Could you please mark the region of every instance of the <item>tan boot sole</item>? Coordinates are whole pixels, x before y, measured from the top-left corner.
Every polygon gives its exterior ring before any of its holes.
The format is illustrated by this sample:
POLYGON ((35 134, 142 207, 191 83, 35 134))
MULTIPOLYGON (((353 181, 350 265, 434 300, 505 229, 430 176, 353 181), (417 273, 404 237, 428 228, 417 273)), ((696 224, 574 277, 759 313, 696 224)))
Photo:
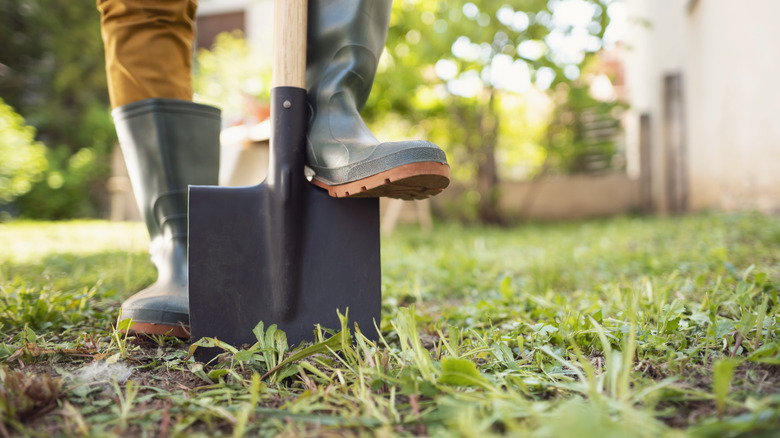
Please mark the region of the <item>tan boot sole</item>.
POLYGON ((439 193, 449 185, 450 167, 446 164, 435 162, 420 162, 400 166, 360 180, 340 185, 329 185, 315 178, 311 180, 313 184, 327 190, 332 197, 343 198, 385 197, 409 200, 425 199, 439 193))
POLYGON ((147 323, 134 323, 130 331, 132 333, 152 335, 163 335, 174 336, 183 339, 190 339, 190 334, 188 330, 181 326, 173 326, 161 324, 147 323))

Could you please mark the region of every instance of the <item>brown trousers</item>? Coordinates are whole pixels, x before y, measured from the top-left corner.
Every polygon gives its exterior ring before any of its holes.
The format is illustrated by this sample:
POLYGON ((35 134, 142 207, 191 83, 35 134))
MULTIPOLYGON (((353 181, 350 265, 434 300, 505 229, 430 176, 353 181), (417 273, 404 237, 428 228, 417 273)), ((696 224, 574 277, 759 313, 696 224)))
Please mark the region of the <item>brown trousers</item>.
POLYGON ((104 44, 109 92, 112 108, 148 98, 171 98, 183 100, 192 100, 193 93, 191 80, 194 33, 194 19, 197 7, 197 0, 97 0, 97 7, 101 14, 101 31, 104 44))

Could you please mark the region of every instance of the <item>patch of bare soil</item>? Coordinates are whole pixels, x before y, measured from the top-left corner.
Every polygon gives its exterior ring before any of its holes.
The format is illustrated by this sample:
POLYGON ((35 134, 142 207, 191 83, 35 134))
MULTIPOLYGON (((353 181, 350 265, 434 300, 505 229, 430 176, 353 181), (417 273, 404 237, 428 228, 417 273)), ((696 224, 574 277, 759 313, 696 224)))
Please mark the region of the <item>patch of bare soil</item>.
POLYGON ((780 393, 780 365, 776 365, 747 362, 736 369, 733 381, 738 383, 732 386, 732 391, 746 391, 758 395, 775 394, 780 393))
POLYGON ((716 409, 714 401, 708 400, 692 400, 684 402, 668 404, 669 410, 673 412, 669 417, 661 417, 667 425, 671 427, 683 429, 689 427, 703 419, 715 415, 716 409))
MULTIPOLYGON (((744 362, 735 371, 731 382, 730 396, 738 400, 743 400, 750 396, 760 398, 769 394, 780 393, 780 366, 748 362, 744 362)), ((669 426, 680 428, 690 427, 704 419, 716 416, 717 412, 714 400, 706 400, 687 397, 679 397, 675 399, 668 399, 660 404, 659 409, 669 409, 670 415, 662 418, 669 426)), ((712 362, 705 365, 686 368, 680 375, 682 381, 673 385, 679 389, 693 389, 705 391, 710 393, 712 388, 712 362)), ((746 409, 735 409, 727 407, 724 415, 728 417, 744 413, 746 409)), ((664 368, 658 377, 665 376, 664 368)))

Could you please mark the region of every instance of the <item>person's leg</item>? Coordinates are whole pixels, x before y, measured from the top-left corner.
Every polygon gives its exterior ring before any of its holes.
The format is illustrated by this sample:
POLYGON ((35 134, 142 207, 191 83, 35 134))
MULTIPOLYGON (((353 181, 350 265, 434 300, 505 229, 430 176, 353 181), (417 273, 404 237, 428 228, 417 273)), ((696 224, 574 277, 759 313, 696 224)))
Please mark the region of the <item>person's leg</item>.
POLYGON ((149 98, 170 98, 191 101, 193 93, 191 84, 192 56, 194 36, 194 19, 197 3, 193 0, 98 0, 97 4, 101 15, 101 32, 103 37, 110 99, 113 108, 149 98))
POLYGON ((114 122, 138 205, 150 235, 150 255, 158 273, 158 281, 124 301, 120 318, 134 320, 133 331, 145 333, 169 333, 186 338, 189 319, 187 280, 187 196, 188 184, 216 185, 218 181, 220 110, 192 102, 191 70, 195 2, 190 0, 98 0, 100 12, 114 122))
POLYGON ((406 199, 422 199, 438 193, 449 185, 449 169, 444 152, 437 146, 426 141, 380 142, 374 137, 359 114, 370 93, 380 57, 387 37, 392 0, 313 0, 308 3, 307 81, 308 99, 315 113, 308 134, 307 163, 314 171, 313 183, 328 190, 334 197, 373 197, 382 196, 406 199))

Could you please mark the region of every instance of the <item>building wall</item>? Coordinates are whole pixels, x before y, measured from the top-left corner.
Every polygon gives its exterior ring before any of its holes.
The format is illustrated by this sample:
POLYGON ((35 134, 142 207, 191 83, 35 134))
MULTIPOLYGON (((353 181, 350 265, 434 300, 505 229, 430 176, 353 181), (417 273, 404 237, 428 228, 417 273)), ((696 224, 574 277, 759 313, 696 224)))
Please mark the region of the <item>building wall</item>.
POLYGON ((500 207, 503 213, 510 219, 539 220, 565 220, 607 217, 628 214, 638 210, 638 181, 624 174, 618 173, 601 175, 575 175, 543 178, 535 181, 502 181, 500 187, 501 194, 500 207))
POLYGON ((756 209, 767 211, 780 211, 780 124, 776 120, 780 114, 780 30, 776 20, 780 13, 780 2, 773 0, 754 0, 743 2, 723 0, 628 0, 629 16, 634 24, 628 40, 627 73, 628 91, 634 114, 650 113, 651 119, 652 185, 654 202, 658 210, 664 211, 667 204, 666 180, 669 170, 666 156, 663 89, 664 76, 671 73, 681 73, 683 84, 683 139, 687 153, 686 162, 688 205, 691 210, 714 209, 723 210, 756 209), (648 22, 649 28, 637 23, 648 22))
MULTIPOLYGON (((598 218, 629 214, 639 210, 639 181, 623 173, 609 173, 600 175, 574 175, 550 176, 528 181, 501 180, 499 184, 499 208, 504 218, 512 222, 524 220, 553 221, 598 218)), ((467 188, 461 184, 455 183, 431 200, 434 209, 440 212, 451 210, 451 206, 462 202, 467 188)))

